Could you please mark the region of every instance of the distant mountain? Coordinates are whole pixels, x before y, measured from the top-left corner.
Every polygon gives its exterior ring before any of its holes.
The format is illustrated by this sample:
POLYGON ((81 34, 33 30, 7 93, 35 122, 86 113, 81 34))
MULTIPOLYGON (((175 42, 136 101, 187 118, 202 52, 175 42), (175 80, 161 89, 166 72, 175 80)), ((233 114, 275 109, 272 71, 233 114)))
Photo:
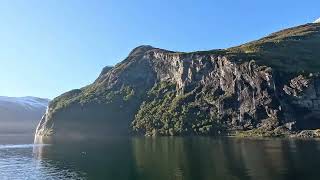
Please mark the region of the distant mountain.
POLYGON ((0 96, 0 134, 9 133, 33 133, 39 120, 45 112, 49 102, 49 99, 45 99, 36 97, 10 97, 0 96))
POLYGON ((50 104, 47 112, 40 122, 36 133, 37 137, 47 136, 60 137, 80 137, 135 134, 150 136, 215 135, 224 135, 235 134, 241 136, 289 136, 294 135, 315 137, 320 137, 320 23, 310 23, 303 25, 279 31, 258 40, 235 47, 208 51, 187 52, 175 52, 148 46, 141 46, 134 49, 127 58, 112 68, 105 68, 95 82, 83 88, 70 91, 54 99, 50 104))
POLYGON ((315 21, 313 22, 315 23, 320 23, 320 18, 319 18, 315 21))

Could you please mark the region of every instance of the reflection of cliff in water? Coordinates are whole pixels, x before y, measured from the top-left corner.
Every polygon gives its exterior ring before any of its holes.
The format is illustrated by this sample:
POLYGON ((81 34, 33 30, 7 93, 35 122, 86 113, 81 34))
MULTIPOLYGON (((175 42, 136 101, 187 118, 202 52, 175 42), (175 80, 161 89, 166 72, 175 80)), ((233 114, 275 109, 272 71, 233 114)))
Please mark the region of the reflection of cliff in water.
POLYGON ((237 154, 232 153, 233 150, 228 148, 233 148, 231 142, 230 144, 224 139, 198 138, 161 138, 153 139, 137 138, 133 140, 133 144, 137 166, 141 174, 145 173, 146 177, 153 175, 159 177, 158 179, 187 179, 185 180, 197 179, 248 179, 245 168, 241 159, 237 154))
POLYGON ((103 141, 59 141, 59 142, 47 139, 41 142, 46 143, 52 143, 51 146, 38 147, 34 148, 35 157, 44 160, 46 160, 53 164, 56 168, 63 169, 71 169, 76 172, 81 172, 86 179, 114 179, 125 180, 130 179, 135 176, 132 163, 133 163, 131 146, 130 139, 126 138, 111 138, 103 141))
POLYGON ((70 169, 75 172, 79 172, 89 179, 116 179, 145 180, 149 179, 156 180, 194 180, 229 179, 233 180, 252 179, 266 180, 269 179, 277 180, 284 179, 317 179, 318 176, 316 168, 320 166, 320 157, 319 152, 320 142, 312 141, 286 140, 282 139, 263 140, 227 138, 187 137, 167 137, 153 138, 135 137, 133 138, 110 138, 102 142, 101 141, 71 142, 67 142, 56 144, 49 146, 39 146, 35 151, 36 157, 46 161, 57 168, 64 169, 70 169))
POLYGON ((183 180, 200 179, 206 180, 213 179, 230 179, 234 180, 251 179, 267 180, 271 179, 275 180, 292 179, 313 179, 318 177, 317 172, 314 168, 320 166, 320 156, 314 153, 320 154, 317 147, 320 147, 320 142, 312 141, 287 140, 273 139, 263 140, 227 138, 216 139, 203 137, 191 138, 172 138, 137 138, 133 139, 133 148, 138 171, 146 177, 159 177, 156 179, 185 179, 183 180))
POLYGON ((311 172, 316 172, 314 168, 319 167, 320 163, 320 156, 316 156, 312 155, 315 153, 319 154, 319 142, 315 141, 306 141, 294 139, 279 139, 257 140, 248 139, 246 140, 239 140, 238 143, 240 144, 235 147, 240 147, 241 151, 241 155, 249 176, 253 179, 265 180, 274 179, 274 180, 281 179, 318 179, 318 174, 311 172))

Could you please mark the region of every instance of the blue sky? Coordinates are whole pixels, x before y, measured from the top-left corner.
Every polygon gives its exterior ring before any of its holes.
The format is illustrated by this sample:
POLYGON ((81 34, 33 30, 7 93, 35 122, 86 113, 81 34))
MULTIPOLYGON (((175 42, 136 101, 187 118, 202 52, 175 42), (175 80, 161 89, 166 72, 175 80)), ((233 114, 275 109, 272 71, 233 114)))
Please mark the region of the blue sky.
POLYGON ((280 29, 310 22, 320 17, 320 0, 303 1, 283 0, 269 0, 264 2, 257 0, 191 0, 89 0, 0 0, 0 96, 34 96, 52 98, 66 91, 84 86, 94 81, 104 66, 113 65, 123 60, 134 47, 145 44, 167 49, 181 51, 205 50, 219 48, 226 48, 259 38, 280 29))

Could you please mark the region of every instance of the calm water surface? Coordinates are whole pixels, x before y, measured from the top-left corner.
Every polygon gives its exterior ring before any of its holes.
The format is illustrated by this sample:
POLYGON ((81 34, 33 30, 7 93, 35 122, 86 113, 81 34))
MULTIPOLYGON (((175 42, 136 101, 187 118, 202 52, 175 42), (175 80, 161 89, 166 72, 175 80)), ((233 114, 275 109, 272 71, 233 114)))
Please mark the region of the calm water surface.
POLYGON ((33 137, 11 136, 0 136, 0 179, 75 179, 138 180, 242 180, 246 179, 259 180, 269 180, 320 179, 320 141, 277 139, 249 139, 192 137, 182 138, 146 138, 142 137, 126 138, 114 138, 103 141, 77 142, 71 142, 33 145, 33 137))

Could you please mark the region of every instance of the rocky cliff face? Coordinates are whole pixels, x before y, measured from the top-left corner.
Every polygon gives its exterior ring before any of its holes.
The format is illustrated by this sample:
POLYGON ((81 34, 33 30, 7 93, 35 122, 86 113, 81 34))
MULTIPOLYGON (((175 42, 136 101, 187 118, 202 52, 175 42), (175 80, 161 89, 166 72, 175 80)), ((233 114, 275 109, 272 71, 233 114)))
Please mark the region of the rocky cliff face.
POLYGON ((317 73, 320 69, 319 53, 320 41, 320 24, 308 24, 274 33, 260 40, 229 49, 187 53, 169 51, 148 46, 140 46, 133 50, 126 59, 112 68, 106 67, 94 83, 81 89, 73 90, 56 98, 51 102, 46 114, 40 122, 36 132, 36 136, 73 136, 78 137, 89 136, 137 134, 144 135, 215 135, 240 132, 241 135, 254 135, 277 136, 291 134, 295 132, 307 129, 320 129, 320 116, 319 77, 317 73))

